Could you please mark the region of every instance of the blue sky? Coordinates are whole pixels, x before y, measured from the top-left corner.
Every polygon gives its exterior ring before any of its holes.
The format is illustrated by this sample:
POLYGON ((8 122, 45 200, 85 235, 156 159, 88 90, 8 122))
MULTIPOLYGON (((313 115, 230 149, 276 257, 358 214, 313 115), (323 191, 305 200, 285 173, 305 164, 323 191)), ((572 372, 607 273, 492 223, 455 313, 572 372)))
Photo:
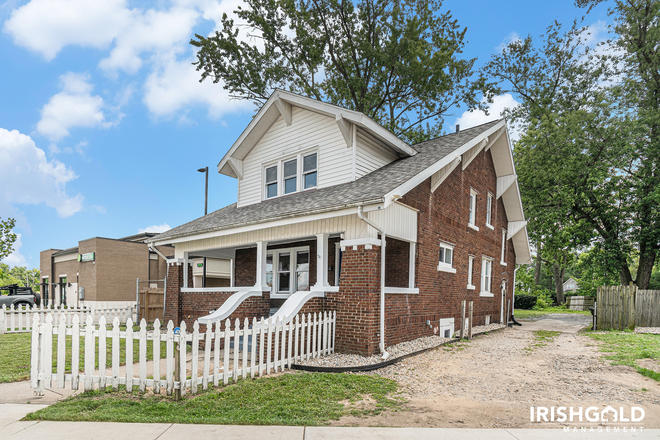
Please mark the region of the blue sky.
MULTIPOLYGON (((230 101, 221 85, 198 84, 198 74, 190 64, 195 55, 188 42, 195 33, 207 34, 213 31, 223 12, 232 13, 241 0, 122 1, 118 0, 33 0, 29 2, 9 0, 0 5, 0 55, 0 218, 16 217, 19 237, 15 252, 2 262, 38 268, 40 250, 75 246, 79 240, 96 236, 118 238, 148 229, 158 231, 185 223, 203 214, 204 178, 196 169, 209 165, 209 212, 236 201, 236 180, 217 174, 216 165, 250 120, 255 109, 247 102, 230 101)), ((567 24, 585 14, 570 1, 536 2, 518 0, 509 2, 451 0, 442 4, 467 31, 466 57, 478 57, 478 65, 485 63, 504 41, 529 34, 537 37, 554 20, 567 24)), ((464 114, 464 109, 456 109, 454 116, 447 118, 448 130, 458 122, 465 128, 488 120, 483 114, 464 114)), ((602 31, 608 19, 603 5, 589 15, 584 23, 602 31)), ((515 105, 515 97, 505 96, 496 98, 492 119, 506 106, 515 105)))

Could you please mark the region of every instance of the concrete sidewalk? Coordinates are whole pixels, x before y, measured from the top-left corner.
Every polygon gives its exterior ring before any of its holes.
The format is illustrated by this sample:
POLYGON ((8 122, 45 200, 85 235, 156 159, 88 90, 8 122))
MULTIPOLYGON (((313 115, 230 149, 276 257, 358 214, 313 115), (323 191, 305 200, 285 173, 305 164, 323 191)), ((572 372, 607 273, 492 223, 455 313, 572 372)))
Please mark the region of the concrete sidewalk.
POLYGON ((373 428, 258 426, 212 425, 157 424, 88 422, 23 422, 19 420, 29 413, 48 406, 28 404, 0 404, 0 440, 19 440, 45 439, 54 440, 115 440, 119 438, 141 440, 179 440, 183 438, 193 438, 197 440, 237 439, 242 440, 252 440, 256 438, 263 440, 333 440, 338 439, 373 440, 396 440, 400 439, 413 440, 470 440, 474 439, 503 440, 552 440, 560 438, 580 440, 603 439, 660 439, 660 430, 638 430, 634 433, 592 432, 583 433, 565 432, 561 430, 505 429, 416 428, 373 428))

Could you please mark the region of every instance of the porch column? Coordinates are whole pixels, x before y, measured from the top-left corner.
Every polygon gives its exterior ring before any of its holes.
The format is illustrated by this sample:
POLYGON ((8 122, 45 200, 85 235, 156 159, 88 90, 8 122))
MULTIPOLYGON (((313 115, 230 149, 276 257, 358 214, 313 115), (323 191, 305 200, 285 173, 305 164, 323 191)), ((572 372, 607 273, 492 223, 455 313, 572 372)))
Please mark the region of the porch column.
POLYGON ((188 273, 189 261, 188 252, 184 252, 184 260, 183 264, 184 268, 183 273, 183 287, 186 288, 188 287, 188 273))
POLYGON ((317 281, 314 287, 317 288, 323 288, 329 286, 327 277, 328 261, 328 238, 329 234, 317 234, 317 281))
POLYGON ((257 248, 257 262, 256 266, 257 268, 255 288, 264 290, 268 288, 266 281, 266 266, 267 246, 268 242, 264 241, 256 242, 257 248))
POLYGON ((235 285, 235 276, 234 272, 235 268, 235 258, 231 258, 230 261, 230 287, 234 287, 235 285))

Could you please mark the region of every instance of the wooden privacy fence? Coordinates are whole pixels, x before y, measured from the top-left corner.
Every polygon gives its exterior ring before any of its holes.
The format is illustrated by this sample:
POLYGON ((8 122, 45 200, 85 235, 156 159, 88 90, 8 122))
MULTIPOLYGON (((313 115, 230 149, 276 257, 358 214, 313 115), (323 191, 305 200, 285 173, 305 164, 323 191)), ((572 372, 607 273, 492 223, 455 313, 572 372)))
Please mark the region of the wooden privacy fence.
POLYGON ((595 300, 593 297, 579 296, 568 296, 567 299, 568 307, 570 310, 583 311, 589 310, 589 307, 593 307, 595 300))
POLYGON ((165 296, 165 288, 145 287, 139 289, 138 297, 139 313, 139 319, 145 318, 147 322, 153 322, 157 319, 162 321, 164 318, 165 296))
POLYGON ((59 322, 61 316, 64 318, 67 326, 72 325, 73 317, 78 317, 79 322, 85 322, 88 315, 92 318, 94 323, 98 323, 101 317, 105 317, 107 323, 117 317, 121 323, 125 323, 128 319, 133 317, 136 308, 129 302, 124 304, 120 303, 100 304, 91 306, 79 307, 68 307, 62 306, 51 308, 42 306, 38 307, 21 306, 17 307, 13 305, 8 308, 4 305, 0 309, 0 334, 9 333, 31 332, 35 317, 39 318, 39 322, 44 323, 47 315, 52 314, 55 321, 59 322))
POLYGON ((122 384, 129 393, 136 386, 141 392, 150 386, 155 393, 196 393, 200 384, 204 390, 242 378, 267 375, 290 367, 293 363, 334 352, 336 311, 298 316, 289 323, 254 318, 251 323, 246 318, 242 325, 238 318, 233 325, 230 320, 208 325, 202 333, 196 320, 190 334, 184 321, 176 330, 171 320, 162 332, 159 319, 154 322, 153 331, 148 331, 146 320, 142 319, 138 330, 134 330, 132 320, 127 321, 125 329, 121 328, 119 320, 115 318, 110 329, 106 328, 105 318, 101 318, 98 327, 89 315, 83 326, 74 315, 72 326, 67 326, 63 314, 54 325, 52 313, 41 323, 35 314, 32 334, 30 386, 39 393, 55 384, 62 389, 68 381, 72 389, 77 390, 82 382, 85 391, 110 386, 116 391, 122 384))
POLYGON ((660 327, 660 290, 639 290, 634 286, 604 286, 598 288, 596 305, 597 323, 598 330, 623 330, 628 329, 632 330, 636 327, 660 327))

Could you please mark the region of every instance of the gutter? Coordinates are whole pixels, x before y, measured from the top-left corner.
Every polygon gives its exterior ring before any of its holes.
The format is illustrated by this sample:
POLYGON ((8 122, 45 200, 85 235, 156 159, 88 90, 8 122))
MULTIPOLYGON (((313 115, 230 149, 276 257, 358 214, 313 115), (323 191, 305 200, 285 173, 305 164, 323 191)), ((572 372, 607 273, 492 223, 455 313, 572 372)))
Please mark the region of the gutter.
POLYGON ((386 239, 384 230, 363 215, 363 208, 360 204, 357 211, 357 216, 370 226, 380 232, 381 236, 381 267, 380 272, 381 276, 380 289, 380 342, 379 346, 383 361, 386 360, 391 356, 385 350, 385 257, 386 239))

